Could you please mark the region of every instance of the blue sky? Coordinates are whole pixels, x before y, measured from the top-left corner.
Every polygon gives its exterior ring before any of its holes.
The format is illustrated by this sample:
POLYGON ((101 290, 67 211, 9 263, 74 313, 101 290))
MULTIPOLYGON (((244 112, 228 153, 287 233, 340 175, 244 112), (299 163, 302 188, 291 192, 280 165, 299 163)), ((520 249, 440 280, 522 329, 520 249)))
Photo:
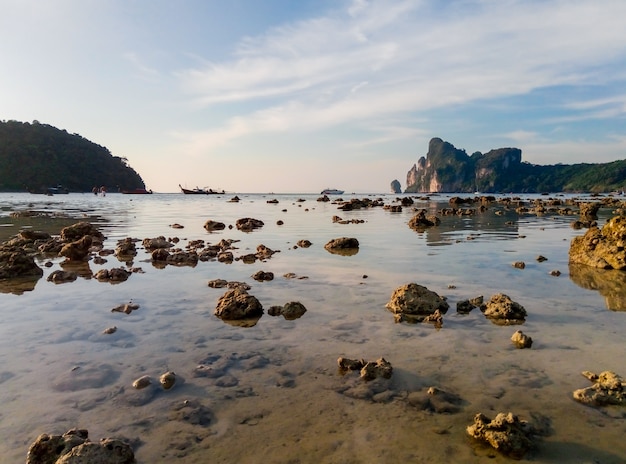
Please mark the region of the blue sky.
POLYGON ((317 192, 328 186, 360 193, 387 192, 391 181, 397 178, 405 189, 407 171, 427 152, 429 139, 437 136, 470 153, 511 146, 522 149, 522 160, 537 164, 607 162, 626 157, 626 0, 466 0, 452 1, 422 0, 177 0, 0 0, 0 120, 39 121, 80 135, 128 159, 151 189, 163 192, 178 191, 178 185, 219 187, 234 192, 317 192))

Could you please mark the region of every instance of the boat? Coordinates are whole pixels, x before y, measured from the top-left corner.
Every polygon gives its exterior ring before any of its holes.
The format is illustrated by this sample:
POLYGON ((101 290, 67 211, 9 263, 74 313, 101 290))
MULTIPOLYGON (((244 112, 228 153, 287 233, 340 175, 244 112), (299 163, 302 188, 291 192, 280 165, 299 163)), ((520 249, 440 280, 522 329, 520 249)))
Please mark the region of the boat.
POLYGON ((55 186, 57 187, 49 187, 47 190, 47 194, 52 195, 63 194, 67 194, 69 193, 69 189, 60 185, 55 186))
POLYGON ((224 194, 225 192, 224 190, 218 191, 209 188, 209 189, 206 188, 202 189, 198 187, 197 187, 193 189, 189 189, 183 188, 179 183, 179 186, 183 194, 200 194, 204 195, 213 194, 224 194))
POLYGON ((132 189, 128 190, 122 189, 119 191, 123 194, 151 194, 154 192, 151 190, 147 190, 143 188, 135 188, 137 189, 132 189))
POLYGON ((54 195, 63 194, 69 194, 69 189, 60 185, 55 186, 57 187, 50 187, 39 189, 33 189, 27 188, 27 191, 32 194, 42 194, 50 196, 54 195))
POLYGON ((322 191, 321 194, 332 195, 340 195, 344 193, 344 190, 335 189, 327 188, 322 191))

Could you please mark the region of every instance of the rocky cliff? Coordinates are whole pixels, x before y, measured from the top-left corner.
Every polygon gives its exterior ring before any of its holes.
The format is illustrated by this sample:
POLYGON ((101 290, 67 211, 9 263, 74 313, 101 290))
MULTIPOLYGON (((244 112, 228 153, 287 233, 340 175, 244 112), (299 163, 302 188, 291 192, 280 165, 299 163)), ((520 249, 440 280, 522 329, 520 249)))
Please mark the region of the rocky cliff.
POLYGON ((465 150, 457 149, 453 145, 438 138, 432 138, 429 144, 429 149, 426 157, 421 157, 418 161, 409 171, 407 175, 407 192, 472 192, 478 190, 488 192, 497 190, 500 186, 499 178, 504 174, 514 172, 519 166, 521 162, 521 150, 514 148, 503 148, 492 150, 485 154, 477 152, 469 156, 465 150))

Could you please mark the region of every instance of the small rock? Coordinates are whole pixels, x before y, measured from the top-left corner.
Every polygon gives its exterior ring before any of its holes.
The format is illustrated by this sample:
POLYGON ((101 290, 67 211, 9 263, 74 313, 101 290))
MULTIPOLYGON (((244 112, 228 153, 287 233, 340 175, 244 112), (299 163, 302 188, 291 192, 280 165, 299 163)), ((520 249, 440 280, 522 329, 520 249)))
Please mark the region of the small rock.
POLYGON ((513 335, 511 338, 512 343, 519 349, 531 348, 533 342, 532 338, 523 333, 522 331, 518 330, 513 335))
POLYGON ((135 380, 132 385, 133 387, 134 388, 139 390, 148 387, 152 382, 151 378, 149 375, 145 375, 135 380))
POLYGON ((160 376, 159 381, 162 386, 165 390, 167 390, 171 389, 174 385, 176 381, 176 376, 174 372, 170 371, 168 371, 160 376))

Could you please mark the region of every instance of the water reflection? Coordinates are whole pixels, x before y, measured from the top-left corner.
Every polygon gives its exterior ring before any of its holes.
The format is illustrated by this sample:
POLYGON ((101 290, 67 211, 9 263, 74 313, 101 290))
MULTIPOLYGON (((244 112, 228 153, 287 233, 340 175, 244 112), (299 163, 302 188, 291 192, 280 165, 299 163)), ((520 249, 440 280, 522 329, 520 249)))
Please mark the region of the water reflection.
POLYGON ((626 271, 597 269, 587 265, 570 263, 569 270, 571 280, 579 286, 586 289, 595 290, 605 297, 605 302, 608 309, 614 311, 626 311, 626 271))
POLYGON ((31 277, 16 278, 0 280, 0 293, 9 293, 17 295, 21 295, 25 292, 33 291, 37 283, 41 278, 40 276, 36 277, 30 276, 31 277))
POLYGON ((470 216, 452 217, 444 217, 438 226, 428 228, 425 232, 427 245, 434 246, 450 245, 460 241, 473 240, 509 240, 518 238, 519 234, 519 228, 517 215, 512 215, 508 218, 506 214, 501 215, 495 214, 492 210, 484 213, 479 213, 470 216))

